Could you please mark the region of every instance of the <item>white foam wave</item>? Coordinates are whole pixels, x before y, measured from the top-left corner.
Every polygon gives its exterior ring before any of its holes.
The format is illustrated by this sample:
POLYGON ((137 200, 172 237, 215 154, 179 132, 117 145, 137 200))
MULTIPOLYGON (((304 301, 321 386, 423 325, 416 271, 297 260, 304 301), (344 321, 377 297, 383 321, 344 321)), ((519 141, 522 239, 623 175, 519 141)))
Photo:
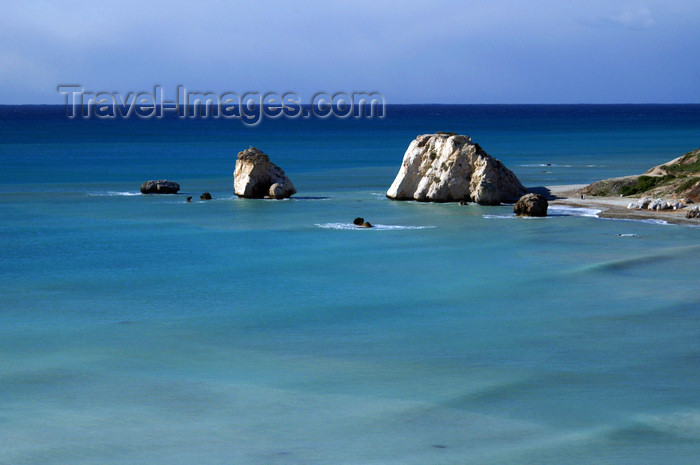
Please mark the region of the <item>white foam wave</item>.
POLYGON ((119 191, 100 191, 96 192, 88 192, 87 195, 90 196, 137 196, 142 194, 139 192, 131 192, 127 191, 125 192, 119 191))
POLYGON ((546 164, 541 163, 539 164, 523 164, 519 166, 524 167, 561 167, 570 168, 575 166, 573 165, 546 164))
POLYGON ((560 205, 551 205, 548 209, 548 216, 571 216, 592 217, 596 217, 603 210, 589 208, 579 207, 575 207, 560 205))
POLYGON ((376 224, 371 228, 366 228, 357 226, 351 223, 326 223, 322 224, 316 224, 317 227, 324 229, 347 230, 411 230, 430 229, 436 226, 414 226, 392 225, 376 224))
POLYGON ((644 219, 622 218, 600 218, 602 219, 616 221, 629 221, 645 223, 649 224, 664 225, 671 225, 667 221, 658 219, 644 219))
POLYGON ((523 219, 542 220, 551 217, 569 216, 592 217, 597 217, 597 214, 601 212, 601 210, 586 208, 562 206, 556 205, 558 206, 549 206, 547 217, 519 217, 514 214, 486 214, 481 216, 486 219, 517 219, 515 218, 523 219))
POLYGON ((519 166, 524 167, 560 167, 565 168, 584 167, 588 168, 599 167, 604 167, 607 165, 593 164, 578 165, 564 164, 551 164, 541 163, 539 164, 523 164, 519 166))

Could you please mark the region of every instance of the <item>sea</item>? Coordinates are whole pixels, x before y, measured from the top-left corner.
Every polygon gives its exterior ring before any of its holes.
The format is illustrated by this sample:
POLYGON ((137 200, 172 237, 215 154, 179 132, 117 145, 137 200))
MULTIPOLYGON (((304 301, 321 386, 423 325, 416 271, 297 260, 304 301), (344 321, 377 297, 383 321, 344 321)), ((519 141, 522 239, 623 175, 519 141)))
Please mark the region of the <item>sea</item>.
POLYGON ((659 222, 602 219, 589 209, 552 207, 548 218, 515 218, 511 207, 401 202, 385 198, 409 144, 417 135, 445 131, 468 135, 488 153, 504 162, 527 187, 588 183, 603 178, 639 173, 700 147, 700 105, 388 105, 383 118, 335 118, 264 119, 253 128, 231 118, 69 119, 61 106, 0 106, 0 465, 520 465, 697 465, 700 461, 700 228, 659 222), (298 193, 289 200, 237 199, 232 188, 236 153, 252 146, 260 148, 291 177, 298 193), (170 179, 182 185, 178 195, 140 195, 139 186, 148 179, 170 179), (351 223, 360 216, 377 227, 362 230, 351 223), (198 199, 207 190, 214 200, 198 199))

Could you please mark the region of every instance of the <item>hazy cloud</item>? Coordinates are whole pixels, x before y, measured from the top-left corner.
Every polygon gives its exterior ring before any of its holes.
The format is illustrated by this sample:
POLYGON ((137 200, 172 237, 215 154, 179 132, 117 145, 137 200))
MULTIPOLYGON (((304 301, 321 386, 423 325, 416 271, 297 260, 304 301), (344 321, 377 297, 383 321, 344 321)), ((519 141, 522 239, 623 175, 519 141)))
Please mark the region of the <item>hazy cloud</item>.
POLYGON ((655 23, 655 21, 651 11, 647 6, 640 6, 636 7, 628 7, 617 13, 598 17, 594 24, 637 29, 651 28, 655 23))
POLYGON ((380 91, 390 103, 543 103, 700 101, 700 28, 700 3, 683 0, 486 0, 438 0, 428 5, 422 0, 405 0, 401 3, 363 0, 350 3, 307 0, 303 3, 275 0, 254 2, 234 0, 201 0, 177 5, 165 0, 101 0, 26 0, 5 5, 0 22, 0 103, 25 103, 62 102, 55 85, 74 82, 94 91, 141 91, 160 83, 167 92, 181 83, 193 91, 294 91, 305 97, 319 91, 380 91))

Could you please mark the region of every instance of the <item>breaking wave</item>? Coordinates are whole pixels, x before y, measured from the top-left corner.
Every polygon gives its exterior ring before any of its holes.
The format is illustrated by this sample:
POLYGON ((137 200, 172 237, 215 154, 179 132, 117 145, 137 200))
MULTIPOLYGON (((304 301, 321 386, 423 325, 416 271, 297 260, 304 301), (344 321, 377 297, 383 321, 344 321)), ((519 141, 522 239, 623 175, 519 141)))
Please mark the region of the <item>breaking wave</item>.
POLYGON ((434 226, 414 226, 392 225, 376 224, 371 228, 366 228, 357 226, 351 223, 325 223, 323 224, 316 224, 317 227, 324 229, 347 230, 415 230, 436 228, 434 226))
POLYGON ((555 205, 551 205, 548 209, 548 217, 519 217, 514 214, 487 214, 483 215, 483 218, 490 219, 513 219, 517 218, 522 219, 539 219, 541 220, 552 217, 574 216, 583 217, 597 217, 597 214, 601 212, 601 210, 586 208, 555 205))
POLYGON ((572 216, 593 217, 597 217, 597 214, 601 212, 601 210, 589 208, 579 207, 575 207, 560 205, 550 205, 548 209, 548 216, 572 216))
POLYGON ((88 192, 87 195, 90 196, 137 196, 142 194, 140 192, 124 191, 126 192, 118 191, 98 191, 96 192, 88 192))

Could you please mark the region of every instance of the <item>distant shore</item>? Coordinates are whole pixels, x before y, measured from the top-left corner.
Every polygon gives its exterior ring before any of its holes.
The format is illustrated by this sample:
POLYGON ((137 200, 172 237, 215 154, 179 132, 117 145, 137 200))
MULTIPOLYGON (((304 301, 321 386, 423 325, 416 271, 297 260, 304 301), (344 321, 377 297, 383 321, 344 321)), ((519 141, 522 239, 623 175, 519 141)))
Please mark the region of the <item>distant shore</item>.
POLYGON ((580 184, 578 185, 562 185, 533 189, 533 191, 544 194, 548 197, 550 205, 562 205, 594 209, 599 210, 598 216, 604 218, 639 220, 661 220, 672 224, 693 225, 700 225, 700 219, 685 219, 687 208, 679 210, 664 210, 660 211, 627 209, 628 205, 636 199, 629 197, 621 197, 587 196, 581 198, 581 190, 588 185, 580 184))

